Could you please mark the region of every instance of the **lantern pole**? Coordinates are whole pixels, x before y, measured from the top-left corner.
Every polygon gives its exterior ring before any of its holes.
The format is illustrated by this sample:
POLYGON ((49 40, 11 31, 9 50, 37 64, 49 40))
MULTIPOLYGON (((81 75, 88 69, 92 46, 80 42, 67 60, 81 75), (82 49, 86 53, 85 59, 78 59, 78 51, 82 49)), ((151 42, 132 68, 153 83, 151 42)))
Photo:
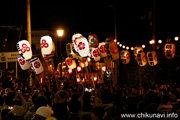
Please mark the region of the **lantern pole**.
POLYGON ((30 9, 30 0, 27 0, 27 39, 31 47, 31 22, 30 9))

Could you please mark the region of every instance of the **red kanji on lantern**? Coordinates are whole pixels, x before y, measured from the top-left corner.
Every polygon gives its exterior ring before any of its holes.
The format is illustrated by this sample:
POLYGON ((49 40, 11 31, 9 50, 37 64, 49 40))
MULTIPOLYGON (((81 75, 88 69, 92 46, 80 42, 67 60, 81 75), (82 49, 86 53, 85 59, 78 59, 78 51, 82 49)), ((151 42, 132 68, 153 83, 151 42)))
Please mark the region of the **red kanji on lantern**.
POLYGON ((79 42, 78 46, 80 50, 86 49, 85 48, 85 43, 81 42, 79 42))

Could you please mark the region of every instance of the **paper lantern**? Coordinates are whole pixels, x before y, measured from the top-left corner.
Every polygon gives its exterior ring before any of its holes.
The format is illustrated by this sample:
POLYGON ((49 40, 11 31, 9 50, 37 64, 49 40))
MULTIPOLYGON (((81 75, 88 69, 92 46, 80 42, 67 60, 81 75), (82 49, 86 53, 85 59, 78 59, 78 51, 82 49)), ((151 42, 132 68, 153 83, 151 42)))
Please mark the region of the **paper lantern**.
POLYGON ((150 51, 152 52, 147 52, 147 56, 148 64, 151 66, 155 66, 158 62, 157 55, 155 51, 150 51))
POLYGON ((75 33, 72 37, 72 41, 74 48, 74 49, 77 53, 77 46, 76 41, 79 37, 83 36, 79 33, 75 33))
POLYGON ((27 61, 25 60, 20 56, 18 56, 18 62, 22 70, 28 70, 30 67, 30 63, 27 59, 27 61))
POLYGON ((33 71, 37 74, 39 74, 43 72, 43 67, 39 58, 37 57, 34 58, 30 60, 30 64, 33 69, 33 71))
POLYGON ((88 66, 88 60, 84 61, 80 60, 78 60, 80 66, 83 68, 88 66))
POLYGON ((119 52, 116 42, 112 41, 109 42, 109 47, 111 55, 112 55, 112 59, 115 60, 119 59, 119 52))
POLYGON ((53 39, 49 36, 43 36, 43 38, 42 36, 40 40, 41 50, 44 55, 48 55, 51 54, 52 50, 52 45, 53 47, 52 43, 53 45, 52 40, 53 39))
POLYGON ((101 58, 107 57, 107 55, 105 47, 105 42, 101 42, 100 44, 99 42, 98 50, 99 48, 101 58))
POLYGON ((67 43, 66 46, 66 50, 67 56, 68 56, 73 59, 77 58, 76 57, 76 54, 72 51, 74 50, 73 43, 67 43))
POLYGON ((80 56, 83 57, 87 57, 88 56, 90 52, 89 48, 89 44, 86 38, 82 36, 78 38, 77 37, 76 43, 77 47, 77 51, 80 56))
POLYGON ((166 43, 164 47, 165 54, 166 58, 170 59, 174 58, 175 54, 175 45, 172 43, 166 43))
POLYGON ((19 52, 20 56, 22 56, 23 59, 28 60, 32 58, 32 53, 30 45, 28 41, 26 40, 22 40, 17 43, 17 48, 19 52))
POLYGON ((113 39, 111 38, 106 38, 105 43, 105 48, 107 55, 107 57, 111 58, 112 56, 110 50, 110 45, 109 47, 110 42, 113 42, 113 39))
POLYGON ((100 56, 98 48, 91 48, 90 50, 91 56, 94 60, 95 61, 99 61, 100 60, 100 56))
POLYGON ((68 56, 65 60, 66 63, 69 69, 73 69, 76 68, 76 64, 75 60, 74 60, 69 57, 68 56))
POLYGON ((130 61, 130 55, 128 50, 122 50, 120 54, 122 63, 124 64, 128 64, 130 61))
POLYGON ((99 42, 96 34, 91 34, 88 36, 88 40, 91 46, 92 47, 96 48, 97 46, 98 48, 99 42))
POLYGON ((48 55, 44 55, 42 51, 41 52, 42 56, 46 63, 47 62, 54 60, 53 59, 54 54, 55 56, 55 46, 53 41, 52 44, 52 52, 48 55))
POLYGON ((147 60, 146 56, 144 52, 139 52, 137 55, 137 61, 139 66, 141 66, 141 67, 146 65, 147 64, 147 60))
POLYGON ((137 47, 137 45, 134 49, 133 53, 134 53, 135 60, 137 61, 137 55, 139 52, 143 52, 143 48, 141 47, 137 47))

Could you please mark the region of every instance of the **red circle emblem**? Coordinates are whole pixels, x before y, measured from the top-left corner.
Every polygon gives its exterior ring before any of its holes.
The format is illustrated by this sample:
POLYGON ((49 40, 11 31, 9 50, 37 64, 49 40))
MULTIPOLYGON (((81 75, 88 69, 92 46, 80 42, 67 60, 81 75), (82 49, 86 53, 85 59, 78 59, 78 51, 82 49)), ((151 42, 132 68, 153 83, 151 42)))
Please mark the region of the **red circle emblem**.
POLYGON ((37 60, 34 64, 35 68, 39 68, 40 66, 40 64, 37 60))
POLYGON ((95 49, 92 53, 94 57, 99 57, 99 54, 97 49, 95 49))
POLYGON ((106 53, 105 46, 106 45, 101 45, 99 49, 101 53, 106 53))
POLYGON ((70 66, 72 65, 72 59, 67 59, 66 62, 67 65, 70 66))
POLYGON ((25 63, 25 60, 23 59, 19 59, 19 63, 22 65, 26 64, 25 63))

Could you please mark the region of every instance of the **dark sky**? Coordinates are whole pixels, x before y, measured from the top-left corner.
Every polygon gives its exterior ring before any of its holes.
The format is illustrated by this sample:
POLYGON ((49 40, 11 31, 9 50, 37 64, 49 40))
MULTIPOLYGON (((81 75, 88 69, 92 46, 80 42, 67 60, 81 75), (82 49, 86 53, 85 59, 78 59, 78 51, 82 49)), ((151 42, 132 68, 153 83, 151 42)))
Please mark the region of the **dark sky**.
MULTIPOLYGON (((98 0, 84 1, 50 0, 31 0, 31 20, 32 30, 47 29, 56 32, 55 30, 59 27, 61 27, 65 30, 65 34, 64 38, 71 42, 71 36, 76 32, 82 33, 86 38, 90 32, 96 33, 100 41, 105 41, 105 37, 112 36, 114 39, 114 9, 116 4, 116 14, 118 37, 118 41, 128 45, 134 44, 138 44, 147 43, 152 37, 152 26, 150 26, 150 22, 152 22, 151 11, 152 13, 152 0, 98 0)), ((155 0, 155 4, 156 30, 156 37, 157 39, 161 38, 165 41, 168 36, 173 37, 180 34, 180 19, 179 15, 180 11, 179 6, 179 2, 174 0, 170 0, 166 1, 162 0, 155 0)), ((23 25, 23 28, 26 29, 26 0, 0 0, 0 13, 1 17, 0 21, 0 25, 23 25)))

